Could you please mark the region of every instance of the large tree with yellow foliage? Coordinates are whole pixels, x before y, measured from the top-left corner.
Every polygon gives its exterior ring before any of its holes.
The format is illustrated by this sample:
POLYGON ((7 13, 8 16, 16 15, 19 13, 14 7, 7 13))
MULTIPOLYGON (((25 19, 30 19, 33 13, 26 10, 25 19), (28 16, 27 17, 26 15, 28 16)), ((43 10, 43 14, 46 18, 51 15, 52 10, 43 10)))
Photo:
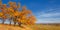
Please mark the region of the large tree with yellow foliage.
POLYGON ((2 4, 1 0, 0 3, 0 11, 1 9, 0 16, 3 20, 4 18, 3 22, 4 24, 5 19, 9 19, 10 23, 11 26, 11 21, 15 22, 14 23, 14 27, 15 26, 17 22, 20 27, 22 25, 20 24, 30 25, 35 24, 36 18, 35 17, 30 10, 27 9, 26 6, 23 6, 21 11, 19 11, 20 7, 20 3, 19 2, 17 6, 16 2, 9 2, 8 6, 9 5, 8 7, 7 4, 2 4))

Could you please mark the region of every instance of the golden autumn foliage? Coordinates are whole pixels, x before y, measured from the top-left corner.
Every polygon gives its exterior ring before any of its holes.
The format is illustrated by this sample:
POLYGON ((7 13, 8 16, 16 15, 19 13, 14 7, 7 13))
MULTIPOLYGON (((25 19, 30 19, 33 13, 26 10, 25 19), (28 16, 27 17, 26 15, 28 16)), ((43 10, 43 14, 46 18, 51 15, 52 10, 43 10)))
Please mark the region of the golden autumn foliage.
MULTIPOLYGON (((8 4, 9 6, 7 6, 7 4, 2 4, 2 2, 0 2, 1 7, 0 8, 1 12, 0 12, 0 17, 3 17, 3 19, 7 19, 10 18, 10 20, 12 20, 14 22, 14 26, 18 22, 19 25, 21 25, 21 24, 32 25, 32 24, 35 24, 36 19, 35 16, 32 14, 32 12, 26 8, 26 6, 23 6, 23 7, 21 11, 18 10, 20 9, 20 3, 18 3, 18 5, 16 4, 16 2, 9 2, 9 4, 8 4), (2 5, 1 5, 2 4, 2 5), (13 20, 12 19, 13 19, 13 20)), ((10 24, 11 24, 11 21, 10 24)))
POLYGON ((4 16, 3 15, 2 11, 1 13, 0 11, 0 17, 4 16))

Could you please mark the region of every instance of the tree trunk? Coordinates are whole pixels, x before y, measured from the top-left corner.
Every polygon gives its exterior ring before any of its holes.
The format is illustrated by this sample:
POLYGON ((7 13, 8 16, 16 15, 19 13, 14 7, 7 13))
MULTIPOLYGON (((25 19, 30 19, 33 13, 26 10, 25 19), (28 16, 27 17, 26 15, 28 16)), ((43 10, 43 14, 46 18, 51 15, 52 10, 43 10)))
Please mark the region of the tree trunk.
POLYGON ((14 27, 16 24, 16 22, 14 22, 14 27))
POLYGON ((18 24, 21 28, 21 24, 23 23, 19 22, 18 21, 18 24))
POLYGON ((3 19, 2 24, 4 24, 5 20, 4 21, 3 19))
POLYGON ((10 26, 11 24, 11 19, 10 21, 10 26))
POLYGON ((10 19, 10 24, 11 26, 12 17, 10 17, 9 21, 10 19))

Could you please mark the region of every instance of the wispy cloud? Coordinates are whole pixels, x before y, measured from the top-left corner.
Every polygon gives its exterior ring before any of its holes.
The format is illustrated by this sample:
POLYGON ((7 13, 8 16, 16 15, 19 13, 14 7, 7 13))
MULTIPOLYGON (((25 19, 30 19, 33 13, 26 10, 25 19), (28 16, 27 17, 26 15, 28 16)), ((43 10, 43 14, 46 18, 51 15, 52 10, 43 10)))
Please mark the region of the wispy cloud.
POLYGON ((41 14, 40 16, 41 18, 45 18, 48 17, 46 18, 53 17, 59 17, 60 15, 60 13, 47 13, 45 14, 41 14))
POLYGON ((59 13, 57 9, 49 9, 48 11, 44 11, 39 13, 39 12, 36 14, 37 16, 36 17, 37 17, 37 23, 60 23, 60 12, 59 13), (54 10, 57 10, 55 13, 54 10), (47 12, 46 14, 45 12, 47 12), (48 12, 49 11, 49 12, 48 12))

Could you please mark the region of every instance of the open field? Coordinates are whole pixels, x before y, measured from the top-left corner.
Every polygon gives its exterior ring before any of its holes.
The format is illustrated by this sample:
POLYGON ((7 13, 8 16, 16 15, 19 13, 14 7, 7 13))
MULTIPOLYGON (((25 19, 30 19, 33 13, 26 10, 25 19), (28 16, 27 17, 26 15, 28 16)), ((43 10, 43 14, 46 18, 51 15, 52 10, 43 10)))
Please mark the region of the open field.
POLYGON ((31 27, 35 30, 60 30, 60 25, 50 24, 44 24, 46 25, 42 24, 38 24, 33 27, 33 26, 31 27), (37 29, 36 27, 37 25, 37 29))
POLYGON ((29 27, 24 25, 21 25, 24 27, 20 27, 16 25, 17 26, 12 25, 2 24, 0 24, 0 30, 33 30, 29 27))
POLYGON ((48 25, 44 24, 46 25, 38 24, 30 26, 22 25, 23 27, 22 28, 17 26, 9 25, 8 25, 4 24, 6 25, 0 24, 0 30, 60 30, 60 25, 48 25))

